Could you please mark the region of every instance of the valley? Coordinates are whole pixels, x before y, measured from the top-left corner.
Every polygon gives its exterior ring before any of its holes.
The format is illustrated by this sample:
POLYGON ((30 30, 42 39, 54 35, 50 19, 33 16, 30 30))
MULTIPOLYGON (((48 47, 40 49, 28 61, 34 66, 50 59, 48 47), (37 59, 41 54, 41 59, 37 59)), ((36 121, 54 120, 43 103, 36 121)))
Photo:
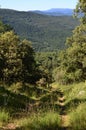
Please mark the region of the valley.
POLYGON ((86 6, 85 8, 86 2, 83 0, 79 0, 75 10, 75 16, 78 18, 74 19, 72 16, 72 9, 52 9, 41 12, 37 10, 33 11, 19 11, 11 9, 0 9, 0 130, 86 130, 86 6))
POLYGON ((66 15, 60 16, 51 16, 40 14, 33 12, 26 12, 4 9, 0 9, 0 14, 2 21, 6 24, 12 25, 11 26, 20 37, 22 39, 26 38, 27 39, 31 41, 34 49, 36 50, 34 51, 42 52, 53 51, 57 51, 65 48, 66 38, 70 36, 71 35, 73 30, 75 26, 79 24, 79 22, 71 16, 64 16, 66 15))

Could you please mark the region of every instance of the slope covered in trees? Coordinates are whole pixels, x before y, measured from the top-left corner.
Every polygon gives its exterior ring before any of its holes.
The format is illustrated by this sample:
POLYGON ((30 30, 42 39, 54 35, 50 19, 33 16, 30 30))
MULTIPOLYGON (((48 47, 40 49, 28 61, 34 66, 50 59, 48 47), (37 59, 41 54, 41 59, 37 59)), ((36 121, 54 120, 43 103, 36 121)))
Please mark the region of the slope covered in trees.
POLYGON ((1 21, 0 24, 0 129, 21 129, 28 130, 26 129, 35 130, 49 130, 47 129, 56 130, 66 129, 69 130, 86 130, 86 0, 79 0, 76 8, 75 13, 80 19, 80 25, 75 28, 72 35, 67 40, 67 48, 61 52, 59 58, 57 52, 48 52, 46 53, 42 52, 38 52, 35 59, 34 56, 34 52, 32 47, 30 41, 26 40, 21 40, 8 25, 4 25, 1 21), (45 79, 49 78, 51 73, 51 82, 52 80, 52 69, 57 66, 57 70, 54 71, 57 75, 57 82, 52 83, 45 79), (42 78, 36 82, 37 78, 38 80, 41 73, 42 74, 42 78), (47 70, 49 70, 49 74, 48 75, 47 70), (44 79, 44 76, 48 76, 46 77, 44 79), (35 61, 36 58, 36 63, 35 61))
POLYGON ((71 37, 67 38, 67 42, 66 42, 68 47, 67 48, 66 50, 62 51, 62 53, 60 55, 61 64, 60 67, 60 73, 62 70, 62 76, 63 82, 68 83, 78 82, 85 81, 86 79, 86 1, 84 0, 79 0, 79 1, 76 7, 75 12, 75 16, 77 16, 80 20, 80 25, 75 28, 71 37))
POLYGON ((78 24, 77 20, 73 19, 72 16, 59 16, 57 17, 53 16, 49 16, 33 13, 35 12, 21 12, 12 10, 4 9, 0 9, 0 16, 4 23, 9 24, 13 27, 16 33, 23 39, 25 38, 31 41, 32 41, 33 45, 36 51, 50 51, 54 50, 63 49, 65 45, 66 37, 70 36, 72 32, 72 31, 77 24, 78 26, 78 24))

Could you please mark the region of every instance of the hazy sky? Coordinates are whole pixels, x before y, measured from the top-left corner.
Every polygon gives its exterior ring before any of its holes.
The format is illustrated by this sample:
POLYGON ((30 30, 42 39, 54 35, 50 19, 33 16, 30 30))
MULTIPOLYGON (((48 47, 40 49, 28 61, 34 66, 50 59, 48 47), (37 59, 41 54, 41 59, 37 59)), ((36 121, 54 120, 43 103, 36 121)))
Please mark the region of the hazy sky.
POLYGON ((21 12, 21 10, 25 11, 32 10, 45 10, 53 8, 73 8, 74 9, 78 0, 0 0, 1 9, 2 8, 7 8, 11 9, 20 10, 21 12))

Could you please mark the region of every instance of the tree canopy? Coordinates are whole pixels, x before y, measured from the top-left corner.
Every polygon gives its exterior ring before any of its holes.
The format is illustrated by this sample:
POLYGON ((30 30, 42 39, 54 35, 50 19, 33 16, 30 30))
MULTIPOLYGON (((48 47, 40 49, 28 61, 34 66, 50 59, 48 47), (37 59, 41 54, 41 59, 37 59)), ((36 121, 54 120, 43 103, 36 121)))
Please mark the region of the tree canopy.
POLYGON ((64 72, 62 76, 63 81, 67 83, 74 82, 78 81, 77 82, 86 80, 86 1, 84 0, 79 0, 75 10, 75 14, 77 14, 77 16, 80 20, 80 25, 75 28, 73 32, 73 35, 71 37, 67 38, 67 42, 66 43, 68 47, 67 49, 60 54, 61 65, 60 69, 64 72))
POLYGON ((3 24, 1 21, 0 28, 1 28, 0 31, 1 31, 0 38, 0 80, 5 82, 7 83, 11 83, 19 81, 26 82, 30 82, 35 79, 37 78, 34 78, 35 74, 34 74, 36 70, 36 63, 34 59, 34 51, 31 45, 31 42, 27 40, 20 40, 20 38, 13 32, 15 31, 7 31, 11 29, 9 28, 10 29, 5 28, 9 26, 3 25, 3 24))

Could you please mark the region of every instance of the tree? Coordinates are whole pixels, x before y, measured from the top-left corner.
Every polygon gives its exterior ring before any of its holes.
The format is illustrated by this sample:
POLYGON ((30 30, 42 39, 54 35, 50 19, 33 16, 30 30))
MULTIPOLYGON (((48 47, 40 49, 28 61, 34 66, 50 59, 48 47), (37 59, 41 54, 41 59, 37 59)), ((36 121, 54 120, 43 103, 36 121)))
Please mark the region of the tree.
POLYGON ((19 37, 12 31, 8 31, 10 32, 5 32, 3 35, 3 32, 0 36, 0 70, 1 80, 7 83, 11 83, 19 81, 26 82, 30 82, 35 79, 31 78, 35 76, 34 75, 36 69, 35 65, 36 66, 34 58, 34 52, 30 42, 26 40, 20 41, 19 37))
POLYGON ((2 75, 2 80, 5 82, 12 82, 16 80, 16 77, 17 79, 20 71, 21 66, 20 68, 20 66, 21 62, 19 58, 18 60, 17 53, 17 49, 18 45, 20 42, 20 41, 17 35, 15 35, 13 31, 9 31, 11 32, 6 32, 3 34, 1 34, 0 39, 0 53, 2 61, 3 64, 1 69, 2 75))
POLYGON ((22 81, 27 82, 34 82, 34 81, 36 77, 35 78, 36 67, 36 63, 34 57, 35 54, 31 45, 31 42, 25 39, 19 44, 18 51, 18 56, 22 61, 22 81))
POLYGON ((13 29, 10 25, 6 24, 2 24, 4 23, 1 21, 0 22, 0 33, 4 33, 4 32, 13 30, 13 29))
POLYGON ((86 80, 86 1, 84 0, 79 0, 75 10, 75 14, 80 20, 80 25, 76 27, 74 31, 73 30, 73 35, 67 39, 67 45, 68 47, 63 54, 61 53, 63 56, 60 55, 61 65, 60 69, 64 71, 62 78, 63 78, 64 82, 69 83, 74 82, 78 81, 77 82, 86 80))

